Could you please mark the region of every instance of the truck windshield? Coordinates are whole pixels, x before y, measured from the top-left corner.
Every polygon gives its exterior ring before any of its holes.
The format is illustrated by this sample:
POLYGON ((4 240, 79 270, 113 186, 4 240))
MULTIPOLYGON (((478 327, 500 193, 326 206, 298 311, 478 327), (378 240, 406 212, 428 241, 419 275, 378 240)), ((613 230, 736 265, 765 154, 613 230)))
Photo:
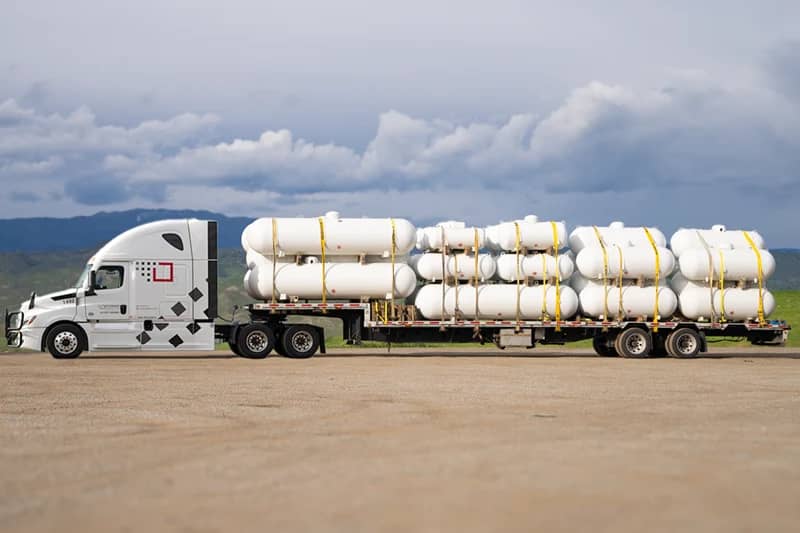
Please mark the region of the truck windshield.
POLYGON ((86 281, 92 266, 91 264, 87 264, 76 283, 75 288, 78 289, 82 288, 86 286, 86 281))

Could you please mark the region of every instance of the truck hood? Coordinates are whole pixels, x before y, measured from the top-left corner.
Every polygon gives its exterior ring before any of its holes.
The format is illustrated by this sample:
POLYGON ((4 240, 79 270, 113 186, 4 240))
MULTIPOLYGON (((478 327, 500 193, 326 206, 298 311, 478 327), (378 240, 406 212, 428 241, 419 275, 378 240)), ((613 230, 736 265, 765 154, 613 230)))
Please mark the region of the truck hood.
POLYGON ((27 314, 39 310, 44 310, 58 308, 67 305, 74 306, 74 300, 78 291, 73 288, 40 295, 36 295, 33 309, 29 309, 30 299, 23 301, 20 305, 20 310, 27 314))

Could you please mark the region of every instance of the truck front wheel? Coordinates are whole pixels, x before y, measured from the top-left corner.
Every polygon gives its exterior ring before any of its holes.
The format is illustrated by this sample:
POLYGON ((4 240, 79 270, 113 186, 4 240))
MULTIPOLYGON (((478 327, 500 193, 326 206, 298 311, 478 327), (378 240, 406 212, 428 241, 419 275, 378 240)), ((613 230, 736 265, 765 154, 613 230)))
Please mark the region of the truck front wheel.
POLYGON ((310 358, 315 354, 320 345, 319 333, 315 327, 304 325, 292 325, 287 327, 281 336, 281 344, 286 356, 290 358, 310 358))
POLYGON ((271 352, 275 345, 275 335, 271 328, 265 324, 253 323, 242 327, 238 332, 236 344, 238 350, 237 354, 249 358, 264 358, 271 352))
POLYGON ((46 345, 49 352, 53 358, 60 359, 73 359, 78 357, 83 351, 83 337, 82 332, 78 326, 71 324, 58 324, 51 329, 47 335, 46 340, 46 345))

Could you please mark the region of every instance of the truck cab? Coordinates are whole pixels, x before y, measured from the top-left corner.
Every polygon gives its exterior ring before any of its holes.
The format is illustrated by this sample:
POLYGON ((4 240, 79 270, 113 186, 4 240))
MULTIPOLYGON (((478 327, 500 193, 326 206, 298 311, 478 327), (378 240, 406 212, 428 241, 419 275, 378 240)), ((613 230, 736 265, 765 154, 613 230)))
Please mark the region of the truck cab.
POLYGON ((30 300, 23 302, 18 310, 5 315, 6 336, 9 346, 50 352, 55 358, 75 358, 83 351, 108 350, 144 351, 207 350, 214 347, 214 320, 217 314, 217 221, 182 219, 157 221, 139 226, 120 234, 100 249, 87 263, 74 288, 43 295, 32 294, 30 300))

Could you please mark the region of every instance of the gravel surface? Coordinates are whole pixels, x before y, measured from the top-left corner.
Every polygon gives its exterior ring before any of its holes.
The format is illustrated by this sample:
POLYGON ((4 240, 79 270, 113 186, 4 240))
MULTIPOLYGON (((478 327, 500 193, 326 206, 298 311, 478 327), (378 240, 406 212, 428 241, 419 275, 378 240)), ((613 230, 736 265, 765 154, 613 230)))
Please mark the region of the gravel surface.
POLYGON ((726 350, 698 360, 598 358, 584 351, 450 351, 393 348, 390 356, 383 350, 341 350, 309 360, 245 360, 223 352, 171 355, 87 354, 74 361, 57 361, 42 353, 0 354, 0 531, 344 531, 551 531, 555 530, 630 531, 798 531, 800 504, 800 356, 787 349, 726 350))

